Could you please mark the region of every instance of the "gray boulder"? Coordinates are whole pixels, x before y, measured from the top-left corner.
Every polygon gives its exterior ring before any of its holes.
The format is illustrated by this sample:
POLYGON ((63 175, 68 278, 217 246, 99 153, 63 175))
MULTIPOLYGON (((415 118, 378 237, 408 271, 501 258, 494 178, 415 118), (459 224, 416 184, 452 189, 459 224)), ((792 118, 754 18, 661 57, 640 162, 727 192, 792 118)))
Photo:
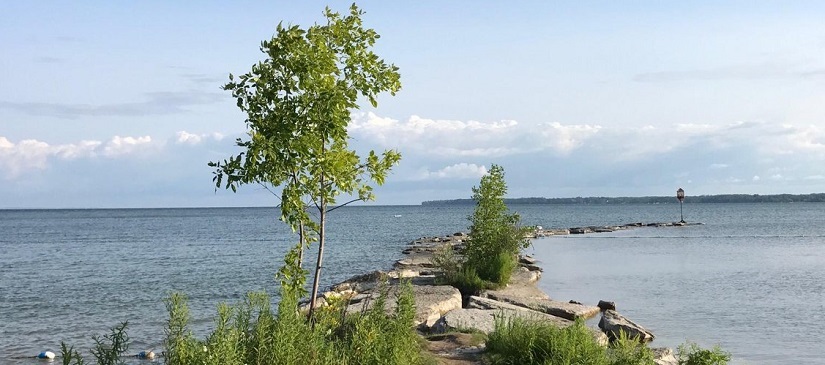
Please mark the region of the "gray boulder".
MULTIPOLYGON (((439 285, 415 285, 412 287, 415 300, 416 313, 414 322, 415 326, 422 325, 430 327, 443 316, 442 315, 452 310, 461 308, 462 304, 462 298, 460 292, 455 288, 451 286, 439 285)), ((371 297, 362 299, 359 303, 349 305, 347 309, 347 313, 357 313, 371 308, 379 294, 377 293, 372 293, 371 297)), ((390 285, 386 305, 387 312, 391 312, 395 310, 396 306, 395 299, 399 292, 399 285, 390 285)))
POLYGON ((531 309, 492 299, 483 297, 471 296, 468 300, 467 308, 473 309, 496 310, 504 311, 508 313, 517 312, 523 312, 524 315, 528 315, 537 318, 541 318, 542 320, 551 322, 560 327, 565 327, 571 325, 573 322, 569 320, 537 311, 531 309))
MULTIPOLYGON (((501 315, 507 318, 518 317, 552 324, 558 327, 566 327, 572 325, 573 321, 568 320, 544 313, 487 298, 471 296, 468 301, 468 308, 453 311, 448 313, 431 329, 435 332, 443 332, 452 329, 474 329, 486 333, 494 329, 494 321, 495 315, 501 315)), ((601 346, 607 346, 609 342, 608 338, 600 329, 587 327, 593 337, 601 346)))
POLYGON ((489 291, 483 294, 488 298, 545 313, 555 316, 570 320, 574 320, 578 318, 586 319, 596 316, 600 311, 598 307, 558 301, 547 298, 526 297, 497 291, 489 291))
POLYGON ((644 343, 652 341, 655 337, 652 333, 643 327, 628 319, 613 310, 607 310, 602 313, 602 316, 598 325, 612 341, 618 338, 620 332, 624 332, 631 338, 635 338, 644 343))

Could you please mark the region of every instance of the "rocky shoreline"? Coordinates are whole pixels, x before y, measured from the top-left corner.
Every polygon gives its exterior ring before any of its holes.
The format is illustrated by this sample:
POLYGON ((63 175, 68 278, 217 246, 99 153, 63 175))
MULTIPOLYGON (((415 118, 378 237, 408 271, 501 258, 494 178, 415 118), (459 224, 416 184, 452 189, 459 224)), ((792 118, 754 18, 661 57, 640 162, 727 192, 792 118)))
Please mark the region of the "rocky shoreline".
MULTIPOLYGON (((654 340, 655 336, 650 331, 619 314, 614 303, 601 300, 597 305, 588 305, 572 301, 559 301, 553 299, 536 286, 543 271, 537 261, 530 256, 520 256, 519 266, 506 287, 495 290, 487 290, 476 296, 462 296, 458 289, 448 285, 437 285, 435 280, 438 270, 432 262, 433 254, 446 245, 460 253, 464 241, 468 238, 467 233, 459 232, 450 235, 421 238, 413 241, 401 252, 403 257, 395 262, 391 271, 378 271, 356 276, 331 287, 318 298, 322 305, 328 300, 344 298, 348 303, 347 312, 352 313, 360 312, 371 305, 379 287, 386 287, 390 292, 390 299, 399 290, 401 279, 409 280, 413 285, 416 309, 415 325, 420 333, 427 337, 429 350, 441 364, 480 364, 485 345, 467 333, 478 332, 488 334, 494 330, 494 315, 503 314, 508 317, 520 317, 550 323, 562 327, 571 325, 575 319, 589 319, 601 314, 598 328, 590 327, 594 339, 605 346, 622 331, 646 343, 654 340)), ((668 227, 694 225, 699 223, 674 222, 670 223, 633 223, 617 226, 591 226, 560 229, 546 229, 537 226, 529 237, 533 238, 559 235, 610 232, 646 226, 657 227, 668 227)), ((669 348, 653 348, 657 365, 677 365, 673 350, 669 348)), ((392 310, 395 302, 388 300, 388 310, 392 310)))

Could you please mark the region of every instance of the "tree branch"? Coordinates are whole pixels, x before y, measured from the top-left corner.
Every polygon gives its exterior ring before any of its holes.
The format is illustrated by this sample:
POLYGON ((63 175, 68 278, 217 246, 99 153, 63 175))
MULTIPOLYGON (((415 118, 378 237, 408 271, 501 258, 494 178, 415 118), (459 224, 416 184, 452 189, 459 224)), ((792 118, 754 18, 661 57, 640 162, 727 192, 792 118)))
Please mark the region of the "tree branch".
POLYGON ((336 206, 327 210, 326 213, 328 213, 337 209, 358 201, 363 201, 363 199, 359 198, 358 199, 354 199, 343 204, 339 205, 336 206))
POLYGON ((282 201, 281 197, 273 191, 266 185, 262 182, 258 182, 258 184, 262 186, 263 188, 269 192, 274 196, 280 201, 282 201))

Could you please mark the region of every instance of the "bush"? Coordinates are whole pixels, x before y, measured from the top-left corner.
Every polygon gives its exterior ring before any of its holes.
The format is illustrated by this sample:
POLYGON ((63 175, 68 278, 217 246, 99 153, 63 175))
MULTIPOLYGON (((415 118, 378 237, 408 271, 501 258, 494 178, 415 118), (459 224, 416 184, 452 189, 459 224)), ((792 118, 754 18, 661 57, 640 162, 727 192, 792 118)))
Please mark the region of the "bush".
POLYGON ((498 254, 491 257, 487 260, 480 262, 473 266, 477 266, 478 276, 488 281, 496 287, 501 287, 506 286, 510 279, 514 270, 518 266, 517 256, 510 252, 499 252, 498 254))
POLYGON ((565 328, 560 328, 553 324, 520 318, 511 318, 497 317, 494 332, 489 335, 487 342, 487 354, 489 362, 493 364, 558 365, 578 364, 597 365, 655 365, 653 352, 643 344, 623 333, 607 348, 602 346, 597 342, 589 328, 580 320, 565 328))
POLYGON ((620 331, 617 339, 611 343, 610 348, 608 353, 611 360, 611 364, 616 365, 655 365, 653 352, 644 344, 639 341, 636 337, 630 337, 624 331, 620 331))
POLYGON ((479 295, 482 290, 492 287, 490 284, 481 279, 474 269, 471 267, 462 267, 456 272, 444 274, 443 278, 439 278, 437 282, 440 284, 448 284, 458 289, 464 297, 479 295))
POLYGON ((488 359, 493 364, 513 365, 520 364, 528 365, 535 364, 575 364, 606 365, 610 364, 607 357, 605 349, 596 342, 589 330, 580 320, 564 329, 548 323, 526 320, 518 317, 509 319, 500 316, 496 318, 495 330, 488 336, 487 347, 488 359))
POLYGON ((725 365, 730 361, 731 357, 730 353, 722 350, 718 345, 713 347, 712 349, 703 349, 698 344, 691 342, 686 342, 678 347, 678 353, 677 357, 680 365, 725 365))
POLYGON ((499 286, 506 285, 516 264, 515 258, 521 249, 527 247, 529 240, 525 239, 526 230, 519 225, 520 217, 516 214, 510 214, 504 200, 507 189, 504 177, 504 169, 500 166, 493 164, 488 174, 482 177, 479 186, 473 188, 473 199, 477 202, 473 214, 468 218, 471 222, 470 231, 470 237, 465 244, 465 259, 464 266, 469 266, 475 269, 481 279, 491 282, 499 286))

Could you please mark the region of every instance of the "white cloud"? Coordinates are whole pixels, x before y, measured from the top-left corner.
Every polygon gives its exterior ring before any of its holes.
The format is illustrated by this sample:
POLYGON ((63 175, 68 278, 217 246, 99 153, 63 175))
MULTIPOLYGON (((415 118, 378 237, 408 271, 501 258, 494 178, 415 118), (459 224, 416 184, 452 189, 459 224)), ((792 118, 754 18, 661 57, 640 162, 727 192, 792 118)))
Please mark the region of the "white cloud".
POLYGON ((757 182, 755 181, 760 181, 761 179, 758 175, 754 175, 756 176, 753 176, 752 181, 757 182))
POLYGON ((466 163, 459 163, 453 165, 447 166, 439 170, 435 171, 422 170, 414 180, 442 179, 477 179, 487 174, 486 166, 466 163))
POLYGON ((114 136, 111 140, 107 142, 102 151, 103 155, 110 157, 133 153, 140 150, 140 149, 148 146, 152 140, 150 136, 134 137, 126 137, 114 136))
POLYGON ((196 134, 183 131, 176 132, 175 143, 182 144, 196 145, 210 138, 214 140, 219 141, 223 139, 224 135, 218 132, 202 134, 196 134))
POLYGON ((710 169, 723 169, 728 167, 729 165, 721 163, 714 163, 709 166, 710 169))
POLYGON ((559 123, 549 123, 533 125, 523 125, 513 120, 505 120, 489 122, 428 119, 413 115, 406 121, 401 121, 390 118, 380 117, 372 113, 355 115, 349 129, 353 136, 360 139, 364 138, 388 148, 400 148, 422 154, 437 157, 473 156, 478 157, 497 157, 537 152, 547 150, 561 155, 569 153, 579 147, 602 128, 597 125, 563 125, 559 123))
POLYGON ((6 179, 13 179, 27 172, 47 169, 51 160, 72 160, 102 156, 109 158, 114 158, 137 153, 146 149, 151 143, 151 137, 147 136, 139 137, 124 137, 116 136, 105 143, 93 140, 85 140, 75 143, 54 145, 34 139, 26 139, 15 143, 0 135, 0 166, 6 179))

